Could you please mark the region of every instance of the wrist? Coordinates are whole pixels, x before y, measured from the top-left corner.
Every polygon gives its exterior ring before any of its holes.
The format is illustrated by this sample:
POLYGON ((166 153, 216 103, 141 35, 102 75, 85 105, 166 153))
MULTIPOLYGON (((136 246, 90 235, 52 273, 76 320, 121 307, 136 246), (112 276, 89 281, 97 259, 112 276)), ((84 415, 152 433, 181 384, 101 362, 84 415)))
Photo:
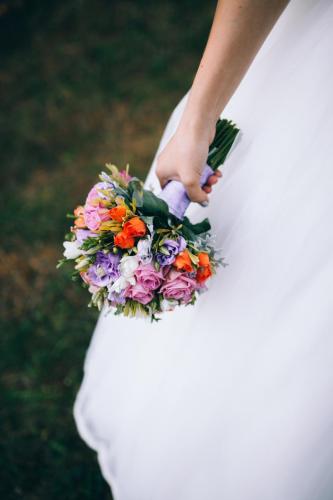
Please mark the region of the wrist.
POLYGON ((183 114, 178 127, 179 131, 187 134, 191 133, 190 134, 198 138, 199 141, 206 140, 208 143, 210 145, 214 138, 218 116, 203 111, 198 108, 196 109, 191 109, 186 107, 183 114))

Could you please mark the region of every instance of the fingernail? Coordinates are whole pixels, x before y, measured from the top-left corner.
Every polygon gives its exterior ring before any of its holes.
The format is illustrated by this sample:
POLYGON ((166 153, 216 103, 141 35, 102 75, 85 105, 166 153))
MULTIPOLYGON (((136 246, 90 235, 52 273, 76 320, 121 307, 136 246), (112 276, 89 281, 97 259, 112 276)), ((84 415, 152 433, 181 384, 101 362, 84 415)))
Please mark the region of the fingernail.
POLYGON ((203 207, 207 207, 209 205, 209 201, 204 201, 199 204, 203 207))

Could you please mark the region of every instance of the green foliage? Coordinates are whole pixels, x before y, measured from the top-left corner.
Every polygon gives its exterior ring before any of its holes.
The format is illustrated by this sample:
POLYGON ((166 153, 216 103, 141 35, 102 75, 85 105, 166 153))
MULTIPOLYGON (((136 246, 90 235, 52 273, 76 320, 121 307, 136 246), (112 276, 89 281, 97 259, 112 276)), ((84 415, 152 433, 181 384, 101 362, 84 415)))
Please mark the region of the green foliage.
POLYGON ((137 179, 133 179, 135 180, 131 180, 128 186, 128 190, 130 194, 130 198, 135 200, 136 205, 139 210, 139 212, 145 216, 156 216, 166 220, 171 216, 167 203, 152 192, 148 190, 142 188, 142 183, 137 179))
POLYGON ((194 235, 198 235, 206 232, 210 230, 211 226, 208 219, 206 218, 200 222, 195 224, 191 223, 189 219, 186 217, 184 217, 183 222, 183 224, 187 230, 191 231, 194 235))
POLYGON ((143 206, 143 187, 141 182, 137 179, 133 179, 129 184, 128 189, 131 196, 132 203, 134 203, 134 206, 140 208, 143 206))

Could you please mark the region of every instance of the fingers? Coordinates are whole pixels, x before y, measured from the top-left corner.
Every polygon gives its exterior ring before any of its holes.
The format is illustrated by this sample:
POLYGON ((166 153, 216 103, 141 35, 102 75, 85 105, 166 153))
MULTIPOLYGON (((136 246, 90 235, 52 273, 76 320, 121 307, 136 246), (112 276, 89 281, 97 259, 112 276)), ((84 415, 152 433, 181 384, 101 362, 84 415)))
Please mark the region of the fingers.
POLYGON ((206 183, 203 187, 202 189, 208 194, 212 192, 212 186, 217 183, 220 178, 222 177, 222 173, 218 170, 216 170, 208 179, 206 183))
POLYGON ((208 185, 210 186, 217 183, 220 178, 222 177, 222 173, 218 170, 216 170, 208 179, 206 183, 206 185, 208 185))
MULTIPOLYGON (((206 184, 202 187, 200 187, 199 180, 191 178, 185 179, 180 179, 184 186, 191 201, 200 203, 208 201, 208 196, 206 195, 212 193, 212 186, 217 183, 222 176, 221 172, 217 170, 214 174, 209 177, 206 184)), ((165 168, 161 173, 157 168, 156 172, 157 176, 162 187, 170 180, 171 176, 165 173, 166 172, 165 168)))
POLYGON ((191 201, 199 203, 208 202, 208 198, 207 194, 201 187, 199 183, 199 178, 196 179, 190 178, 189 179, 185 178, 186 179, 181 179, 189 198, 191 199, 191 201))
POLYGON ((217 183, 219 178, 217 176, 213 175, 211 176, 210 176, 206 183, 206 185, 211 186, 217 183))

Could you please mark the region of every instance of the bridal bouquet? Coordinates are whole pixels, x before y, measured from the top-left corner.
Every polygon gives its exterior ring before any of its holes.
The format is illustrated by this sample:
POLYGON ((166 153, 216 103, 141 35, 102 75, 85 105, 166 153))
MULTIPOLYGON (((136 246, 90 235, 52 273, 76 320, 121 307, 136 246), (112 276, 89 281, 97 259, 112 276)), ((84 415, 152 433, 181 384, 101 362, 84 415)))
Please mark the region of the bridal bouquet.
MULTIPOLYGON (((197 296, 206 290, 206 282, 223 262, 214 246, 210 232, 210 225, 207 219, 194 225, 183 215, 190 202, 181 183, 177 181, 170 181, 158 196, 151 191, 144 189, 141 180, 130 176, 128 168, 119 171, 115 165, 106 164, 108 172, 100 173, 100 180, 89 192, 84 205, 77 207, 70 216, 75 220, 64 243, 64 259, 60 260, 58 266, 68 261, 74 262, 73 280, 79 279, 91 294, 90 304, 102 308, 112 309, 115 313, 133 317, 146 316, 157 321, 159 313, 172 310, 178 305, 195 303, 197 296)), ((239 130, 228 120, 218 120, 216 133, 201 180, 202 186, 217 167, 223 163, 239 130)))

